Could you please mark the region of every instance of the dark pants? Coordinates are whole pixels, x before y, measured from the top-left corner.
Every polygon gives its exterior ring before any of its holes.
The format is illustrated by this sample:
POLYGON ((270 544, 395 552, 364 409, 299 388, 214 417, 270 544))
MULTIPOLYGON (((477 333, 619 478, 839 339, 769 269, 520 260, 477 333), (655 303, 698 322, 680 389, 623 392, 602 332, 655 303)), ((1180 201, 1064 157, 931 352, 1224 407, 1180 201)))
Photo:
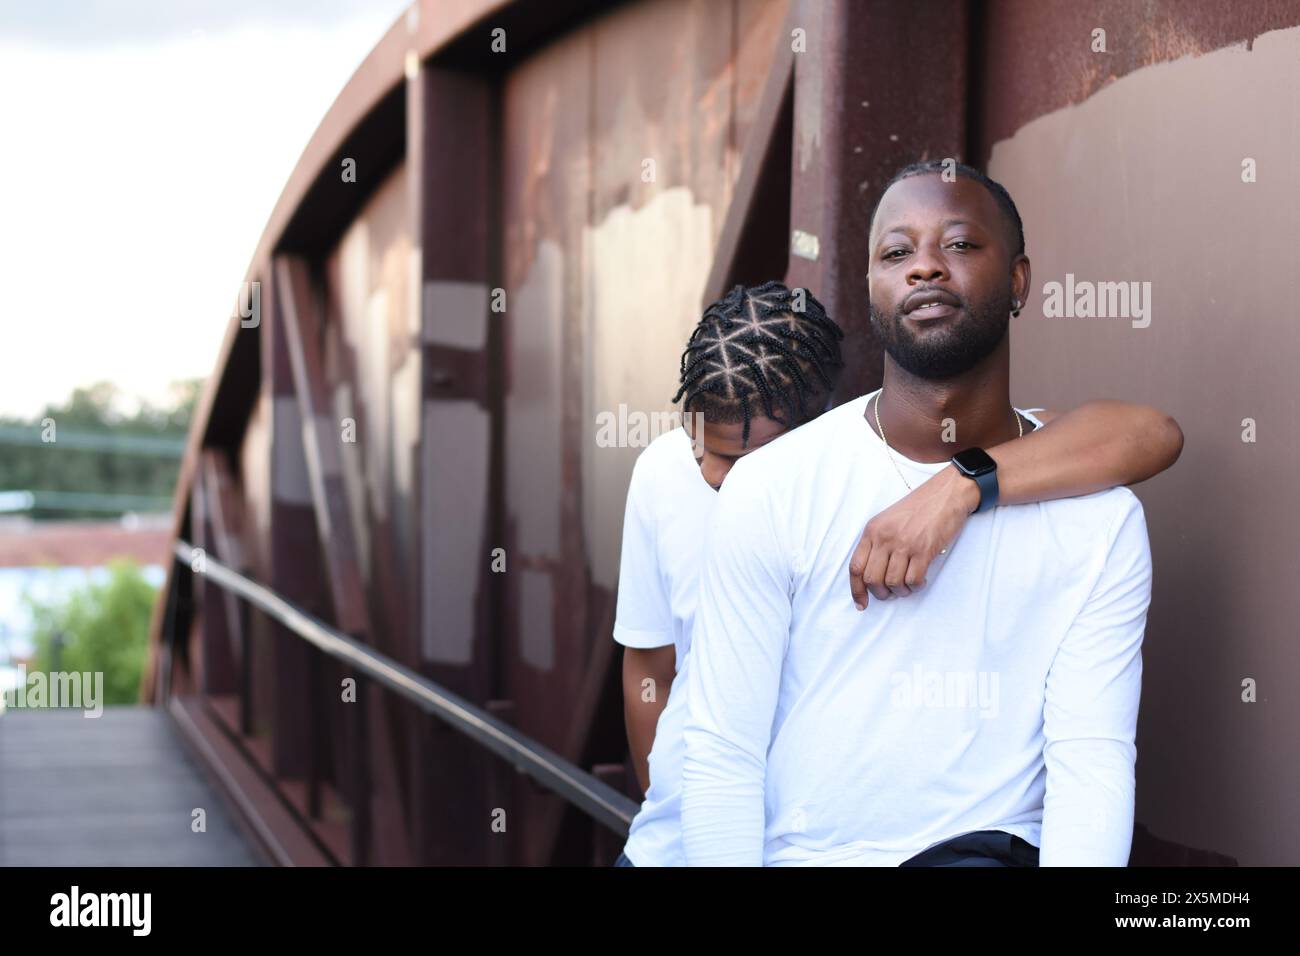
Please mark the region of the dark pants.
MULTIPOLYGON (((961 835, 929 848, 899 865, 906 867, 939 866, 995 866, 1038 867, 1039 848, 1016 836, 998 830, 986 830, 961 835)), ((635 867, 625 853, 620 852, 613 865, 617 867, 635 867)))
POLYGON ((1021 838, 1005 832, 996 830, 986 830, 959 835, 925 850, 899 865, 906 867, 937 866, 984 866, 1037 867, 1039 863, 1039 848, 1021 838))

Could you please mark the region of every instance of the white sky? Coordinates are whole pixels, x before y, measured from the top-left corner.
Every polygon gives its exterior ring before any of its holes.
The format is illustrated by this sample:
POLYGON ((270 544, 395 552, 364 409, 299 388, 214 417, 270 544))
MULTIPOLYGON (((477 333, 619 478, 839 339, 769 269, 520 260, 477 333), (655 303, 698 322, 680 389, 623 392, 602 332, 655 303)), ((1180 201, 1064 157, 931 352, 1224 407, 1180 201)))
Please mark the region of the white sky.
POLYGON ((163 402, 171 380, 209 375, 243 275, 279 193, 316 126, 360 62, 402 11, 408 0, 278 1, 272 16, 238 0, 215 4, 201 0, 120 0, 114 2, 39 0, 15 17, 16 3, 0 16, 0 287, 0 414, 33 415, 47 402, 63 400, 74 387, 107 378, 136 396, 163 402))

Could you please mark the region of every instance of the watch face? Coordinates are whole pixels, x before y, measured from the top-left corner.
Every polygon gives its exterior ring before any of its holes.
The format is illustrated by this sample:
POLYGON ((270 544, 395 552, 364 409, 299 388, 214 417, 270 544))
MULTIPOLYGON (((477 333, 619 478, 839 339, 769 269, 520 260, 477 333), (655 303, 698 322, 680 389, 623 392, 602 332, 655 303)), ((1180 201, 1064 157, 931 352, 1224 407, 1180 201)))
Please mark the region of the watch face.
POLYGON ((984 450, 977 448, 970 448, 958 453, 952 459, 953 464, 966 475, 972 477, 983 475, 996 470, 996 463, 984 450))

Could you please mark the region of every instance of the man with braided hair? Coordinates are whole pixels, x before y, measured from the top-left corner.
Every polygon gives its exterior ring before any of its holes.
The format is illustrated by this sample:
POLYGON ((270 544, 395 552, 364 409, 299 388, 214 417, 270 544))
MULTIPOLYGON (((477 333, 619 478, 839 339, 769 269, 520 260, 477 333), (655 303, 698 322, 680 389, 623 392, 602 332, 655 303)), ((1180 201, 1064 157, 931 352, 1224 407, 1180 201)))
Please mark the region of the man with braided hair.
POLYGON ((844 332, 828 317, 821 303, 805 289, 791 290, 779 282, 771 281, 749 290, 739 284, 708 309, 692 334, 681 360, 681 386, 672 401, 683 401, 685 408, 704 414, 705 422, 741 423, 741 444, 748 441, 751 420, 756 412, 771 420, 793 427, 821 411, 842 366, 839 344, 844 332))
MULTIPOLYGON (((706 309, 681 358, 678 394, 689 424, 659 437, 637 458, 627 499, 614 639, 624 645, 623 684, 627 732, 634 765, 645 798, 616 866, 683 865, 686 861, 681 824, 684 729, 689 710, 690 676, 705 529, 729 490, 718 493, 733 466, 743 458, 790 442, 827 408, 842 368, 841 331, 810 291, 768 282, 752 287, 737 286, 706 309), (687 431, 702 418, 698 435, 687 431), (704 451, 697 459, 692 441, 704 451)), ((1089 403, 1061 416, 1041 411, 1039 420, 1053 420, 1045 432, 992 447, 1010 493, 1027 502, 1142 480, 1169 466, 1177 455, 1177 442, 1163 427, 1169 419, 1155 409, 1118 403, 1089 403)), ((972 508, 962 490, 932 480, 880 512, 878 491, 845 485, 835 490, 836 503, 848 504, 838 525, 856 540, 869 507, 876 516, 862 540, 876 543, 873 559, 894 549, 922 553, 930 541, 952 540, 972 508)), ((713 540, 718 560, 726 560, 729 544, 724 535, 713 540)), ((733 598, 743 602, 747 588, 767 582, 740 581, 733 598)), ((746 518, 760 528, 769 517, 756 509, 746 518)), ((789 512, 779 500, 762 507, 789 512)), ((851 601, 838 576, 842 604, 851 601)), ((746 548, 745 536, 736 537, 735 545, 746 548)))

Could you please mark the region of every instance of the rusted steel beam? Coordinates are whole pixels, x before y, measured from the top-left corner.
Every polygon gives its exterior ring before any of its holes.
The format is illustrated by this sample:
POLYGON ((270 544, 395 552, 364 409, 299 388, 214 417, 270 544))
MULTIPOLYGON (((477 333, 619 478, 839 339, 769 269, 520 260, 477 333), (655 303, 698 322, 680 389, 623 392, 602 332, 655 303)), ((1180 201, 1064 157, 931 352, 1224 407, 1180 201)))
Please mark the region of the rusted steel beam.
MULTIPOLYGON (((389 518, 378 513, 371 503, 373 498, 364 492, 360 495, 361 519, 369 530, 367 535, 369 564, 367 603, 373 645, 388 652, 409 666, 418 666, 418 640, 413 632, 412 574, 398 553, 397 536, 389 518)), ((367 442, 373 435, 365 402, 361 398, 361 382, 353 349, 343 336, 337 302, 331 301, 324 331, 325 343, 335 387, 346 386, 353 398, 348 414, 355 419, 357 447, 363 459, 367 442)), ((323 745, 333 744, 335 767, 347 766, 347 741, 352 716, 350 712, 338 714, 328 709, 320 712, 317 700, 313 700, 314 713, 326 720, 333 719, 338 725, 338 733, 331 732, 328 741, 320 741, 321 734, 314 734, 313 760, 322 767, 328 755, 323 745)), ((387 709, 389 724, 409 737, 413 735, 407 710, 395 699, 385 694, 378 703, 387 709)), ((419 841, 414 832, 420 818, 416 813, 419 804, 408 798, 404 810, 407 819, 411 821, 413 861, 422 862, 418 854, 419 841)), ((313 667, 320 671, 320 676, 337 673, 337 668, 313 655, 313 667)), ((419 765, 408 758, 406 767, 399 767, 399 776, 408 780, 419 765)))
MULTIPOLYGON (((219 608, 226 623, 227 641, 219 643, 204 641, 204 665, 208 673, 204 694, 210 697, 235 693, 238 698, 238 731, 245 735, 253 734, 254 663, 252 659, 248 608, 227 591, 219 608)), ((195 484, 204 488, 207 514, 211 529, 211 551, 220 561, 237 569, 246 569, 248 552, 244 538, 245 528, 241 489, 224 452, 208 448, 203 452, 201 470, 195 484)), ((208 604, 215 611, 216 604, 208 604)))
MULTIPOLYGON (((349 503, 343 481, 339 423, 334 421, 320 351, 321 318, 307 265, 300 259, 282 255, 275 262, 276 319, 282 324, 302 431, 302 441, 318 537, 323 544, 321 555, 330 586, 335 625, 368 644, 374 641, 349 503)), ((369 806, 352 806, 361 813, 354 824, 354 851, 366 851, 373 833, 376 858, 354 857, 353 861, 406 866, 410 861, 410 849, 393 752, 392 726, 378 697, 370 703, 362 699, 363 682, 357 677, 357 701, 340 703, 352 707, 350 727, 360 749, 352 748, 353 800, 365 800, 369 806)), ((311 727, 310 733, 324 733, 325 727, 311 727)))
MULTIPOLYGON (((501 604, 502 576, 489 570, 495 515, 500 513, 500 461, 492 456, 493 433, 500 431, 499 331, 489 304, 495 268, 492 250, 500 240, 495 200, 497 173, 496 91, 492 78, 425 63, 407 82, 407 165, 410 193, 421 350, 420 442, 414 506, 418 543, 415 553, 413 631, 419 635, 416 663, 425 675, 475 703, 485 704, 492 692, 494 609, 501 604)), ((505 842, 491 830, 495 805, 489 799, 490 777, 505 770, 469 741, 424 718, 417 718, 411 743, 415 839, 422 861, 430 864, 504 863, 505 842)))
POLYGON ((841 401, 880 385, 883 353, 870 328, 867 306, 868 221, 871 209, 889 175, 907 162, 924 158, 961 157, 966 143, 970 32, 969 5, 930 0, 910 4, 904 17, 896 4, 875 0, 797 0, 798 27, 806 31, 807 52, 796 54, 794 93, 794 149, 791 200, 791 241, 787 285, 809 288, 845 330, 844 353, 846 368, 835 397, 841 401), (925 50, 926 83, 902 84, 896 78, 914 71, 917 50, 925 50))
MULTIPOLYGON (((318 613, 324 613, 326 599, 320 584, 320 550, 302 441, 301 420, 296 399, 285 324, 281 311, 281 292, 272 281, 262 282, 261 365, 264 389, 270 404, 269 488, 249 488, 250 494, 270 497, 268 539, 261 548, 262 576, 271 588, 318 613)), ((274 773, 282 779, 302 779, 307 773, 312 729, 303 677, 309 669, 308 650, 276 621, 258 621, 249 648, 251 656, 258 653, 259 637, 265 634, 271 644, 258 656, 262 667, 249 667, 244 691, 251 701, 252 724, 260 729, 269 726, 271 762, 274 773)))
MULTIPOLYGON (((210 536, 206 547, 223 563, 240 570, 245 568, 242 534, 242 510, 237 486, 223 453, 209 449, 203 455, 202 480, 194 487, 203 491, 206 529, 210 536)), ((242 669, 246 639, 241 604, 227 590, 221 595, 219 608, 212 600, 211 586, 205 583, 204 596, 206 608, 205 624, 220 617, 225 633, 217 640, 208 640, 206 632, 202 651, 203 681, 201 685, 205 694, 224 694, 240 691, 238 676, 242 669)))
POLYGON ((774 164, 790 165, 789 143, 779 134, 791 108, 793 91, 794 55, 791 34, 797 23, 796 5, 792 4, 781 29, 755 117, 743 148, 739 174, 716 247, 700 310, 718 299, 735 283, 743 280, 736 272, 746 234, 755 228, 770 228, 770 222, 760 222, 761 217, 771 211, 757 208, 761 181, 774 164))
MULTIPOLYGON (((202 692, 206 692, 207 677, 205 663, 207 645, 229 644, 224 616, 218 613, 223 598, 212 581, 200 580, 195 589, 196 605, 200 637, 203 653, 191 662, 194 671, 191 675, 195 685, 202 692)), ((207 493, 204 485, 201 481, 192 486, 190 511, 191 517, 190 539, 196 552, 204 552, 210 548, 211 533, 205 500, 207 493)))
POLYGON ((340 429, 333 413, 321 359, 315 296, 305 262, 281 256, 275 264, 276 289, 287 349, 301 424, 303 445, 318 535, 327 552, 325 563, 337 627, 349 633, 368 633, 370 629, 354 531, 343 480, 339 447, 340 429))

